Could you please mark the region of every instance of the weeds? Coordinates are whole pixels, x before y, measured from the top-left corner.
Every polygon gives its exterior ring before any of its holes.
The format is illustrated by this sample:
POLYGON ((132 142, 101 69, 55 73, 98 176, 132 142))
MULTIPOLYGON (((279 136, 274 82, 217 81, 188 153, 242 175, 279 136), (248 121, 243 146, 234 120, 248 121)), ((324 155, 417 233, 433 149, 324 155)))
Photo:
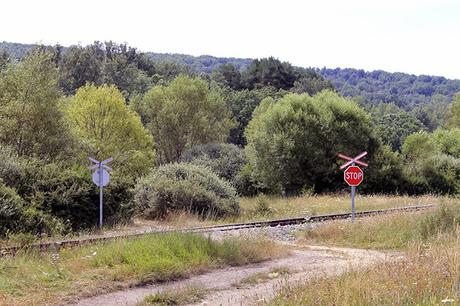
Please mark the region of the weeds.
POLYGON ((416 241, 427 242, 437 238, 440 234, 447 233, 452 233, 460 223, 460 209, 459 205, 444 204, 435 210, 414 214, 406 214, 382 216, 376 217, 369 219, 359 219, 353 224, 349 220, 334 222, 306 231, 303 238, 311 243, 326 244, 331 244, 341 246, 380 249, 402 249, 406 247, 408 243, 416 241))
POLYGON ((361 220, 355 224, 347 223, 334 223, 309 231, 306 235, 309 240, 351 246, 386 248, 398 248, 403 250, 404 256, 397 260, 384 260, 376 266, 360 270, 353 270, 335 277, 318 277, 300 286, 282 289, 278 296, 268 304, 273 305, 420 305, 460 305, 460 209, 458 205, 450 205, 444 204, 436 210, 419 214, 409 214, 397 216, 386 216, 374 219, 361 220))
POLYGON ((66 250, 53 254, 40 255, 26 252, 14 258, 8 257, 0 259, 0 305, 32 305, 67 301, 70 296, 89 295, 104 291, 111 291, 125 286, 169 280, 186 277, 191 274, 219 267, 256 262, 280 256, 284 250, 266 240, 252 241, 234 238, 216 241, 204 236, 194 234, 170 233, 172 234, 152 235, 134 239, 124 239, 108 243, 66 250))
POLYGON ((208 290, 202 286, 196 285, 186 287, 170 289, 154 294, 148 296, 143 300, 145 301, 138 306, 159 305, 163 305, 167 306, 172 305, 178 305, 176 306, 184 305, 192 303, 198 303, 204 299, 208 290))
POLYGON ((234 284, 234 286, 239 287, 242 285, 249 284, 256 284, 265 282, 270 280, 273 279, 290 274, 291 272, 288 268, 284 267, 279 267, 273 269, 268 272, 260 272, 249 276, 243 279, 236 284, 234 284))

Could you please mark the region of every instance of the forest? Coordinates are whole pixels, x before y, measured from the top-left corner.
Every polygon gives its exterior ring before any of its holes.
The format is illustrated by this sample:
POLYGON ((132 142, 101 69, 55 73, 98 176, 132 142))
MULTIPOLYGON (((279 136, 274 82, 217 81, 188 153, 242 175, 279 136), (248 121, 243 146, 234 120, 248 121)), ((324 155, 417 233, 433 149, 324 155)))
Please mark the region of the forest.
POLYGON ((351 69, 301 68, 275 58, 241 59, 143 53, 128 45, 111 42, 96 42, 87 46, 74 45, 69 47, 0 43, 0 236, 16 231, 43 234, 63 233, 96 226, 98 192, 91 180, 88 156, 101 160, 113 157, 111 181, 106 190, 105 217, 109 224, 129 221, 135 215, 164 219, 171 211, 186 210, 203 217, 239 215, 239 197, 260 194, 295 195, 341 192, 345 189, 337 156, 339 152, 351 155, 367 150, 369 166, 359 192, 370 194, 457 194, 460 190, 460 81, 436 77, 351 69))

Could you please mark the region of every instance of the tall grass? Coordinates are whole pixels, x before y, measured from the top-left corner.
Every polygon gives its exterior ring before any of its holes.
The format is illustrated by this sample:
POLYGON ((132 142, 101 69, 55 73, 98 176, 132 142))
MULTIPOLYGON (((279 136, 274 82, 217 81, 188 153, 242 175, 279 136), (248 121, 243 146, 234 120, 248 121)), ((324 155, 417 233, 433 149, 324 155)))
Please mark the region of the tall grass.
POLYGON ((334 232, 340 237, 333 238, 332 223, 327 231, 317 228, 315 239, 319 238, 335 242, 340 241, 342 245, 376 246, 381 247, 385 246, 402 248, 404 256, 400 260, 384 261, 373 267, 362 270, 353 270, 337 277, 318 277, 301 286, 293 287, 285 287, 275 299, 268 304, 273 305, 425 305, 460 304, 460 209, 458 205, 452 206, 448 205, 441 207, 434 212, 408 216, 402 216, 387 218, 381 218, 377 221, 362 222, 358 225, 346 225, 347 230, 334 232), (354 238, 347 229, 355 229, 354 238), (373 241, 371 237, 376 237, 373 241))
MULTIPOLYGON (((345 212, 350 212, 351 208, 350 194, 332 194, 330 195, 307 195, 295 197, 261 196, 249 198, 243 198, 240 200, 241 212, 241 216, 234 220, 240 221, 257 219, 278 218, 283 218, 345 212)), ((428 195, 416 197, 402 196, 368 195, 360 195, 358 194, 356 198, 356 210, 359 211, 381 209, 406 206, 426 204, 439 204, 443 201, 451 201, 451 199, 428 195)))
POLYGON ((426 242, 435 239, 440 233, 453 232, 457 225, 460 224, 460 205, 444 204, 433 211, 395 215, 387 215, 372 218, 358 219, 353 224, 349 220, 333 222, 310 230, 305 231, 303 238, 310 243, 323 244, 341 246, 380 249, 401 249, 406 247, 409 242, 418 241, 426 242))
POLYGON ((459 289, 460 275, 460 235, 456 234, 456 239, 446 240, 441 244, 423 244, 419 242, 410 244, 405 252, 404 259, 396 261, 386 261, 379 263, 376 267, 363 270, 355 270, 336 277, 320 277, 312 280, 304 285, 292 288, 285 287, 275 299, 268 304, 273 305, 388 305, 437 305, 450 304, 456 305, 460 304, 460 293, 459 289))
POLYGON ((70 296, 86 296, 123 287, 159 281, 171 280, 218 267, 256 262, 280 256, 284 251, 272 243, 265 240, 250 241, 236 238, 217 241, 200 235, 192 234, 171 233, 162 235, 152 235, 130 240, 126 239, 108 243, 74 249, 64 250, 56 254, 46 254, 42 256, 33 253, 25 254, 12 258, 0 258, 0 305, 26 305, 47 304, 55 302, 68 300, 70 296))

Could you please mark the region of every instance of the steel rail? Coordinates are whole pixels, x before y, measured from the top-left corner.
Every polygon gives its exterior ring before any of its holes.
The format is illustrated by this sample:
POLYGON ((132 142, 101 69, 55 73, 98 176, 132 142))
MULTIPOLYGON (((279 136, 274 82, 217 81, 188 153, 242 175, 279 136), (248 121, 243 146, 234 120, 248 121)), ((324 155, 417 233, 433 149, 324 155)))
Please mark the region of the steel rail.
MULTIPOLYGON (((30 250, 37 250, 41 252, 52 251, 58 251, 62 248, 70 248, 83 245, 89 245, 119 239, 138 237, 151 234, 158 234, 178 232, 189 233, 206 233, 237 230, 254 228, 283 226, 294 225, 309 223, 317 223, 334 220, 346 219, 351 218, 351 213, 336 213, 338 214, 315 215, 307 217, 302 217, 242 223, 227 224, 211 226, 188 228, 171 229, 161 230, 151 230, 142 232, 120 235, 107 236, 65 240, 53 242, 48 242, 32 244, 25 247, 21 246, 13 246, 0 248, 0 257, 7 255, 15 255, 21 250, 25 249, 30 250)), ((356 217, 364 217, 401 212, 407 212, 424 210, 432 208, 435 205, 427 205, 411 206, 395 208, 375 210, 356 212, 356 217)))

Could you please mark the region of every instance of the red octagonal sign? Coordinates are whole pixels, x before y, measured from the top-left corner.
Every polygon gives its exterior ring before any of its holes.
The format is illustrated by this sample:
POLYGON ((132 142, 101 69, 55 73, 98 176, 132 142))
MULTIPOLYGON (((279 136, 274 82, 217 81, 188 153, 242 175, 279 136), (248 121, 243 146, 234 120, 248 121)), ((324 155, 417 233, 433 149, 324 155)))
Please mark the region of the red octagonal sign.
POLYGON ((351 186, 358 186, 363 180, 363 172, 359 167, 355 166, 349 166, 344 172, 344 179, 347 184, 351 186))

